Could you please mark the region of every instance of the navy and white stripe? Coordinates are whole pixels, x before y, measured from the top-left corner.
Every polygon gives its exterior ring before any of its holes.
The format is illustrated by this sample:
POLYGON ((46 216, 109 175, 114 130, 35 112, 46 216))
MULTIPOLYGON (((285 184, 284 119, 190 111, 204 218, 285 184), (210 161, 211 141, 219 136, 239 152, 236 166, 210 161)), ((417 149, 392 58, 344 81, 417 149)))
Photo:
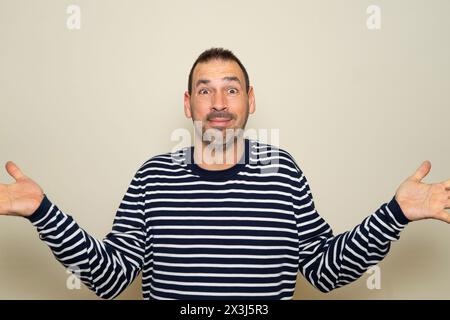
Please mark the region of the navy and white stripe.
POLYGON ((81 229, 71 216, 63 212, 46 196, 37 211, 29 218, 57 259, 66 267, 76 271, 82 281, 100 297, 110 299, 121 293, 142 270, 143 299, 292 299, 298 270, 319 290, 326 292, 356 280, 371 266, 382 260, 389 251, 391 242, 399 239, 399 234, 408 222, 394 197, 350 231, 334 236, 330 227, 316 211, 313 198, 307 179, 291 155, 282 149, 253 140, 245 139, 246 152, 242 162, 226 170, 210 171, 201 168, 192 161, 193 146, 155 156, 144 163, 137 171, 117 211, 112 230, 102 241, 97 240, 81 229))

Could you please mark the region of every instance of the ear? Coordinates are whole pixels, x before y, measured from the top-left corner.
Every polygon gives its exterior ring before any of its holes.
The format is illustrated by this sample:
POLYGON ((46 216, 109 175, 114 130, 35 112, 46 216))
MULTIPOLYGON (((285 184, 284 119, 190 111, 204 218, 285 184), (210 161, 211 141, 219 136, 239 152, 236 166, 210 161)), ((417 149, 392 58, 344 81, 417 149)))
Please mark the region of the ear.
POLYGON ((254 89, 252 85, 251 87, 250 85, 248 94, 249 104, 249 114, 253 114, 255 112, 256 106, 255 100, 254 89))
POLYGON ((191 109, 190 99, 190 95, 188 91, 185 91, 184 96, 184 112, 187 118, 192 118, 191 109))

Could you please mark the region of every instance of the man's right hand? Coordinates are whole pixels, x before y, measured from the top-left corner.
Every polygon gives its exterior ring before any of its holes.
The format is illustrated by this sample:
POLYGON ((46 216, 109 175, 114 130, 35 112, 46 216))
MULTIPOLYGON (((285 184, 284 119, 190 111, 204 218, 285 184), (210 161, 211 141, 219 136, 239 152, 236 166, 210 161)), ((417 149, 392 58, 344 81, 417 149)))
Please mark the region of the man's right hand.
POLYGON ((12 161, 8 161, 5 166, 7 171, 17 182, 10 184, 0 184, 0 215, 10 215, 28 217, 34 213, 41 203, 44 197, 44 193, 41 187, 34 181, 23 174, 19 168, 12 161))

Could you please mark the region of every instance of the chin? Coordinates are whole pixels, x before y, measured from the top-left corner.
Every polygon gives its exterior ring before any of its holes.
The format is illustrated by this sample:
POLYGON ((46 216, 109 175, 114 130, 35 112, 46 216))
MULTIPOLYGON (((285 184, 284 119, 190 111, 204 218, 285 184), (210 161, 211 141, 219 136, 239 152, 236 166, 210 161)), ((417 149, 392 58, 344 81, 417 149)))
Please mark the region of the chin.
POLYGON ((212 127, 210 128, 206 128, 206 129, 203 134, 203 141, 214 145, 224 145, 230 141, 236 138, 236 134, 235 132, 236 128, 218 128, 212 127), (233 132, 227 134, 227 130, 233 130, 233 132))

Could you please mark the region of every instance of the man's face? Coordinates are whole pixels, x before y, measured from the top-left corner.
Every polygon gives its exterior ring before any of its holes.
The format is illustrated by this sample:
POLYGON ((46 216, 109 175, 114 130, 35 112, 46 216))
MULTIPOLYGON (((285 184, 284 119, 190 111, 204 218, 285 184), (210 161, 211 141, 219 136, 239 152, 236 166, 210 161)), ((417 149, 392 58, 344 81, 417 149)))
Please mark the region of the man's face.
POLYGON ((237 129, 244 130, 249 114, 254 112, 255 108, 255 100, 252 86, 247 94, 244 75, 238 64, 233 61, 212 60, 205 63, 201 63, 197 64, 193 72, 192 83, 192 93, 185 92, 184 99, 184 110, 187 117, 192 118, 194 122, 201 121, 201 130, 202 138, 206 130, 221 134, 224 142, 227 140, 225 136, 227 130, 232 129, 233 133, 237 129))

